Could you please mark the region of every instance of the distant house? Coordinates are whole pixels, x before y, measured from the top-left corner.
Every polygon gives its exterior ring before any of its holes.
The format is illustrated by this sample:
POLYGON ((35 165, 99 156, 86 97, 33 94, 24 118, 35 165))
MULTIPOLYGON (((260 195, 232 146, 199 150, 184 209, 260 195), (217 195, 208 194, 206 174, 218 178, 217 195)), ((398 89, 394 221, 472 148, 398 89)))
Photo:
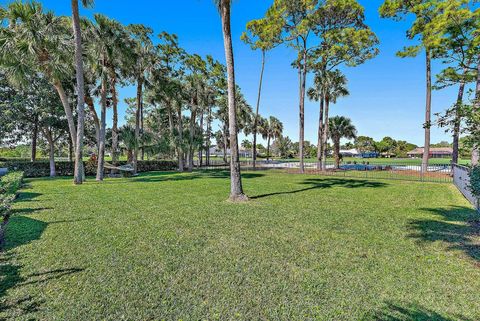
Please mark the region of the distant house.
MULTIPOLYGON (((451 158, 453 154, 453 149, 449 147, 442 147, 440 148, 430 148, 430 158, 451 158)), ((423 147, 419 147, 407 153, 408 157, 413 158, 420 158, 422 157, 424 152, 424 148, 423 147)))
MULTIPOLYGON (((216 157, 223 157, 223 149, 215 145, 214 145, 210 147, 210 155, 216 157)), ((239 157, 246 158, 251 158, 252 156, 252 150, 250 149, 246 149, 242 147, 239 146, 239 157)), ((232 154, 231 153, 230 149, 227 149, 226 152, 227 156, 229 156, 232 154)))
POLYGON ((360 153, 355 149, 351 149, 347 150, 340 150, 339 153, 341 155, 344 157, 359 157, 360 153))

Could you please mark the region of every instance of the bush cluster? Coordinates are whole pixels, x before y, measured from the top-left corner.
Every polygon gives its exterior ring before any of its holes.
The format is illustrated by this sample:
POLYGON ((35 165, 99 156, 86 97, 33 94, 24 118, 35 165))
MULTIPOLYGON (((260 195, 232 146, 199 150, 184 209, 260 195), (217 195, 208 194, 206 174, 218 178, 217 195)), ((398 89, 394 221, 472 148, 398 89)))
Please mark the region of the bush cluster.
POLYGON ((470 172, 470 186, 472 193, 478 197, 480 197, 480 166, 476 166, 472 168, 470 172))
MULTIPOLYGON (((24 177, 44 177, 49 176, 50 172, 49 161, 43 161, 31 162, 27 161, 8 161, 0 163, 0 167, 7 167, 11 171, 20 171, 24 172, 24 177)), ((174 170, 178 164, 174 161, 164 160, 147 160, 145 161, 138 161, 138 172, 159 171, 163 171, 174 170)), ((66 161, 55 162, 57 176, 73 176, 74 170, 74 163, 66 161)), ((85 173, 88 177, 96 174, 96 164, 91 164, 84 161, 85 173)), ((126 165, 127 161, 120 161, 117 165, 126 165)))
POLYGON ((0 179, 0 249, 4 248, 5 238, 5 228, 8 222, 11 212, 11 206, 16 196, 18 189, 21 187, 23 178, 23 172, 12 172, 7 174, 0 179))

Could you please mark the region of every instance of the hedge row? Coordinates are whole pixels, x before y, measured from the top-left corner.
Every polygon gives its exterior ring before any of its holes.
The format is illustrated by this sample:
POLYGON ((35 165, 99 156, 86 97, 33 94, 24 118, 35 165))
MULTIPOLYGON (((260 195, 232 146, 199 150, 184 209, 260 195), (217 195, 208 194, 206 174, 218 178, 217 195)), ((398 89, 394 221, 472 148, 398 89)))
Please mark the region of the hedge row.
MULTIPOLYGON (((49 161, 38 161, 34 162, 24 161, 8 161, 0 163, 0 167, 7 167, 9 171, 23 171, 25 177, 44 177, 50 175, 49 161)), ((167 171, 176 169, 177 163, 173 161, 163 160, 150 160, 146 161, 139 161, 137 166, 138 172, 159 171, 167 171)), ((60 161, 55 164, 57 176, 73 176, 74 170, 74 162, 60 161)), ((91 166, 88 162, 84 162, 87 177, 88 176, 96 175, 96 166, 91 166)), ((125 161, 120 161, 117 165, 124 165, 128 163, 125 161)))
POLYGON ((18 189, 21 187, 23 178, 23 172, 11 172, 0 178, 0 250, 4 249, 5 241, 5 229, 10 217, 11 213, 11 206, 16 196, 18 189))

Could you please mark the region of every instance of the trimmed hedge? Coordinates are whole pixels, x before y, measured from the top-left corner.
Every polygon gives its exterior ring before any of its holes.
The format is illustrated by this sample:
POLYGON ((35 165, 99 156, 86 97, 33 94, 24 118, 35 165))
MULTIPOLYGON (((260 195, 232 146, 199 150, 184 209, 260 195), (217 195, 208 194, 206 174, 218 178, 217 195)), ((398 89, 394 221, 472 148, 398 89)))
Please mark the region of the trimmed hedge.
MULTIPOLYGON (((49 161, 38 161, 34 162, 24 161, 8 161, 6 162, 0 163, 0 167, 7 167, 11 171, 20 171, 24 172, 24 177, 45 177, 50 175, 49 161)), ((138 172, 159 171, 167 171, 174 170, 178 167, 176 161, 162 160, 148 160, 146 161, 138 161, 138 172)), ((57 177, 58 176, 73 176, 74 170, 74 163, 66 161, 59 161, 55 163, 57 177)), ((88 161, 83 163, 88 177, 96 174, 96 166, 87 166, 88 161)), ((118 165, 126 165, 127 161, 119 161, 118 165)))

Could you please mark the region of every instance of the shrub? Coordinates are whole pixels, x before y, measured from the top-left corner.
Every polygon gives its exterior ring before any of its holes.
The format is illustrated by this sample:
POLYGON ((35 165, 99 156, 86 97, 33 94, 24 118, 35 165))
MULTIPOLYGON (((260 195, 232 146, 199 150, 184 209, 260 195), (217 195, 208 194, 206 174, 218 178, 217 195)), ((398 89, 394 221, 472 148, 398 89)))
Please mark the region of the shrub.
POLYGON ((11 211, 11 205, 15 198, 18 190, 21 186, 23 178, 23 172, 11 172, 4 176, 0 180, 0 250, 3 249, 5 242, 5 229, 10 217, 11 211))
POLYGON ((480 166, 476 166, 472 168, 470 172, 470 186, 472 193, 478 197, 480 197, 480 166))
MULTIPOLYGON (((30 161, 9 161, 3 163, 1 166, 7 167, 11 171, 20 171, 24 172, 24 177, 46 177, 50 175, 49 161, 28 162, 30 161)), ((164 171, 175 170, 177 166, 176 161, 162 160, 149 160, 147 161, 138 161, 138 172, 159 171, 164 171)), ((60 161, 55 163, 57 176, 73 176, 74 170, 74 162, 60 161)), ((96 174, 96 164, 91 164, 84 161, 85 175, 92 176, 96 174)), ((117 165, 126 165, 127 161, 120 161, 117 165)))

